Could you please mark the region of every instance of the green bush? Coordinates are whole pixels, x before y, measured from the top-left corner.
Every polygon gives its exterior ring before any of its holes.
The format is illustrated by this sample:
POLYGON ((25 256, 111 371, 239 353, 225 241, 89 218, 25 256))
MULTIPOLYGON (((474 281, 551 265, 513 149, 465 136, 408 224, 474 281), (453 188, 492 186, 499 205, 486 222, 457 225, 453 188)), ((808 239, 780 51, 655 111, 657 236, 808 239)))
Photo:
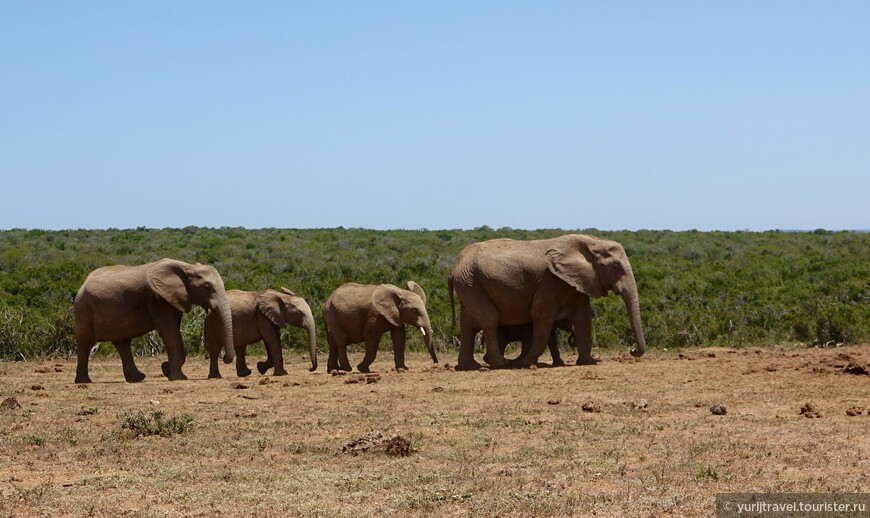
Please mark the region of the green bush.
MULTIPOLYGON (((318 341, 325 349, 325 336, 320 316, 322 304, 334 289, 347 282, 404 284, 413 279, 427 291, 429 310, 439 349, 451 346, 459 331, 450 329, 450 310, 445 277, 459 251, 472 242, 501 237, 536 239, 558 236, 570 231, 502 229, 447 230, 279 229, 206 228, 188 227, 182 229, 76 230, 63 231, 21 230, 0 231, 0 357, 7 359, 45 355, 65 355, 75 352, 71 306, 78 288, 91 269, 111 264, 140 264, 166 257, 214 265, 221 273, 228 289, 289 288, 307 300, 318 322, 318 341)), ((625 246, 637 278, 647 342, 652 347, 686 347, 702 345, 744 346, 796 342, 819 344, 830 342, 860 343, 870 340, 870 234, 854 232, 672 232, 668 231, 604 232, 591 229, 578 231, 618 241, 625 246)), ((621 299, 612 296, 592 301, 596 316, 593 322, 596 345, 622 347, 634 340, 621 299)), ((182 333, 188 351, 201 352, 203 311, 197 308, 183 318, 182 333)), ((285 343, 304 352, 306 345, 304 332, 292 329, 283 332, 285 343)), ((161 352, 154 334, 133 341, 138 352, 161 352)), ((418 334, 409 334, 409 349, 424 349, 418 334)))

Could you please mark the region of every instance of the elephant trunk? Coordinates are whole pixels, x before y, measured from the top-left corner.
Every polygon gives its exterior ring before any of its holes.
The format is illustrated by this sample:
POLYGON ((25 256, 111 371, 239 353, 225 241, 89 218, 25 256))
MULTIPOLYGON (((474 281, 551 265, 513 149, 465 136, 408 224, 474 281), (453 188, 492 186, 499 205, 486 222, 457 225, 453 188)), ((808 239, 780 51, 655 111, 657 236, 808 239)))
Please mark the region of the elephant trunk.
POLYGON ((437 355, 434 349, 433 338, 433 334, 431 326, 427 326, 420 328, 424 335, 424 341, 432 359, 434 363, 438 363, 437 355))
POLYGON ((639 301, 636 284, 632 275, 629 281, 625 283, 621 290, 621 295, 625 304, 629 317, 632 330, 636 341, 636 345, 630 352, 632 356, 639 357, 643 355, 645 351, 645 339, 641 320, 640 316, 639 301))
POLYGON ((311 364, 309 371, 313 372, 317 369, 318 361, 317 354, 318 352, 316 342, 316 336, 314 319, 309 309, 304 317, 302 326, 306 331, 308 335, 309 345, 309 349, 311 364))
POLYGON ((223 359, 224 363, 228 364, 233 362, 235 355, 233 339, 233 335, 232 314, 229 301, 225 294, 222 297, 218 296, 216 301, 212 306, 212 310, 216 312, 220 320, 222 327, 222 337, 224 348, 224 354, 223 359))

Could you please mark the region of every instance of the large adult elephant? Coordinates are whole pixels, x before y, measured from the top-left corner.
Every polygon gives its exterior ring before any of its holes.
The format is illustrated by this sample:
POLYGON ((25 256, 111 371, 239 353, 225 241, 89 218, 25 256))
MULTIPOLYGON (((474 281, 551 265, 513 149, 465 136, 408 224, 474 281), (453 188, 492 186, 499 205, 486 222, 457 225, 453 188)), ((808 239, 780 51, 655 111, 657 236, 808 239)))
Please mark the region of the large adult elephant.
POLYGON ((234 359, 232 318, 229 303, 221 276, 214 267, 168 259, 155 262, 136 266, 115 265, 96 269, 89 274, 75 297, 74 306, 74 326, 78 359, 75 383, 91 383, 88 373, 89 352, 97 342, 109 341, 114 344, 121 358, 125 380, 129 382, 141 382, 145 376, 135 365, 130 345, 132 339, 156 329, 166 346, 169 361, 162 364, 163 373, 171 380, 187 380, 181 369, 186 357, 180 330, 182 315, 196 305, 216 314, 224 337, 224 362, 229 363, 234 359))
POLYGON ((404 359, 406 333, 404 325, 411 325, 423 331, 424 341, 434 363, 438 362, 432 341, 432 329, 426 306, 426 294, 416 282, 408 281, 409 291, 391 284, 369 285, 349 283, 337 288, 324 304, 323 313, 329 347, 327 371, 339 370, 350 371, 351 367, 347 355, 347 346, 351 343, 365 343, 366 351, 364 359, 357 367, 360 372, 369 372, 369 367, 375 359, 381 336, 390 330, 393 346, 395 366, 398 371, 407 370, 404 359))
POLYGON ((460 348, 457 370, 473 370, 481 367, 473 358, 473 342, 476 331, 483 330, 490 365, 497 368, 509 366, 498 346, 497 327, 533 323, 534 332, 531 349, 517 362, 521 366, 532 365, 543 352, 555 321, 568 318, 573 325, 578 349, 578 364, 595 364, 591 355, 592 337, 591 325, 592 313, 590 297, 601 297, 612 291, 622 296, 637 344, 630 352, 637 357, 644 353, 645 343, 641 322, 636 282, 625 251, 619 243, 580 234, 570 234, 551 239, 524 241, 499 239, 472 244, 461 251, 454 264, 448 279, 452 314, 455 322, 454 289, 460 300, 460 348))
MULTIPOLYGON (((284 367, 280 336, 281 328, 290 325, 307 330, 312 371, 317 369, 317 354, 315 324, 311 309, 305 300, 286 288, 279 291, 269 289, 255 292, 236 290, 228 290, 227 295, 232 313, 233 339, 236 355, 236 370, 238 376, 243 377, 250 375, 252 371, 247 367, 245 356, 247 346, 261 340, 266 344, 267 360, 256 363, 258 370, 262 375, 270 368, 274 368, 274 375, 279 376, 288 374, 284 367)), ((213 313, 206 318, 205 327, 205 344, 210 357, 210 365, 209 378, 220 378, 217 360, 222 344, 222 322, 217 314, 213 313)))

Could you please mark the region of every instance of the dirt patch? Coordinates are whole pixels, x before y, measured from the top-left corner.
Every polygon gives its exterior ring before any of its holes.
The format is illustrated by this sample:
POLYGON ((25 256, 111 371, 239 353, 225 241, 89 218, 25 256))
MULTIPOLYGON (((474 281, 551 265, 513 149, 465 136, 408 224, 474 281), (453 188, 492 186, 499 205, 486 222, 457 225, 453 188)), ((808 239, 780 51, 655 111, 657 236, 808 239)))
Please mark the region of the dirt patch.
MULTIPOLYGON (((408 373, 391 373, 389 359, 371 365, 377 372, 329 376, 323 368, 310 374, 300 355, 286 354, 288 376, 208 379, 208 360, 189 356, 184 368, 190 380, 170 383, 160 372, 165 357, 137 358, 138 367, 148 376, 143 383, 125 384, 119 359, 93 360, 90 385, 74 384, 75 361, 52 363, 48 372, 34 372, 34 363, 0 364, 0 510, 11 516, 201 516, 205 514, 268 516, 358 516, 363 508, 380 516, 714 516, 715 494, 729 492, 850 492, 870 486, 870 404, 866 376, 846 374, 848 365, 870 366, 870 346, 832 349, 703 349, 664 353, 651 348, 640 360, 608 351, 594 351, 600 365, 461 373, 432 363, 427 354, 407 354, 408 373), (158 409, 168 417, 191 415, 196 425, 182 434, 134 437, 121 425, 124 412, 151 414, 158 409), (715 417, 707 412, 713 402, 728 402, 727 417, 715 417), (837 455, 819 455, 820 445, 837 455), (825 418, 805 419, 812 412, 825 418)), ((565 362, 572 364, 577 352, 565 352, 565 362)), ((351 363, 362 361, 362 352, 352 354, 351 363)), ((442 352, 455 365, 456 355, 442 352)))

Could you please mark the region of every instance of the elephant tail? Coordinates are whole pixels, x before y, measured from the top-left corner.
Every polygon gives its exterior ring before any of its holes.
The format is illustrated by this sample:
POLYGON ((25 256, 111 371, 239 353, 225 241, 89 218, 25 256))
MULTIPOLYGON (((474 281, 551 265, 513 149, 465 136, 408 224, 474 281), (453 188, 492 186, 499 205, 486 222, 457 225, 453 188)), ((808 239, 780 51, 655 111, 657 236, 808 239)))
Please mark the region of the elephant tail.
POLYGON ((449 297, 451 312, 451 331, 453 332, 455 329, 455 313, 454 290, 454 280, 452 274, 448 276, 448 289, 449 297))

